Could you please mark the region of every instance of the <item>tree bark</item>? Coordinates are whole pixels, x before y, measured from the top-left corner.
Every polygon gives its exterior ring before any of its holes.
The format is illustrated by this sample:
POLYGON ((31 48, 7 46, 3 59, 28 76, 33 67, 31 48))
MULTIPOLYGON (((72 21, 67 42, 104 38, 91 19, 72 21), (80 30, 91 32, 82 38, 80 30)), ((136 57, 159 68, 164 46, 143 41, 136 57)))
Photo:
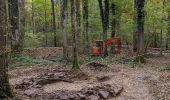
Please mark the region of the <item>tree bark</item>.
POLYGON ((81 20, 80 7, 80 0, 76 0, 76 16, 77 24, 80 28, 81 24, 81 20))
MULTIPOLYGON (((170 47, 170 9, 168 12, 168 27, 167 40, 166 47, 169 51, 170 47)), ((170 4, 170 3, 169 2, 169 4, 170 4)))
POLYGON ((36 29, 35 26, 35 17, 34 19, 35 15, 35 14, 34 10, 35 12, 34 8, 35 10, 34 0, 32 0, 32 30, 34 35, 36 31, 34 30, 36 29))
POLYGON ((111 24, 112 28, 111 26, 111 33, 112 31, 111 35, 112 39, 115 35, 116 33, 116 7, 114 6, 117 6, 113 3, 111 4, 112 16, 112 20, 111 24))
POLYGON ((10 21, 8 22, 10 22, 12 35, 11 36, 11 43, 12 49, 14 52, 18 52, 19 53, 23 50, 24 38, 25 30, 24 32, 25 22, 25 0, 8 0, 9 4, 9 17, 10 21))
POLYGON ((20 51, 22 51, 24 47, 24 43, 25 29, 25 0, 18 0, 19 16, 19 28, 20 38, 18 44, 19 42, 19 47, 20 51))
POLYGON ((145 18, 144 14, 144 10, 145 0, 135 0, 136 16, 134 19, 136 20, 135 25, 136 26, 134 37, 134 50, 138 51, 137 52, 137 55, 140 57, 136 58, 135 62, 136 61, 142 63, 146 62, 143 60, 145 60, 143 56, 139 56, 142 55, 143 55, 144 51, 145 53, 144 42, 144 18, 145 18))
MULTIPOLYGON (((111 29, 111 38, 114 38, 116 33, 116 5, 113 3, 111 4, 112 16, 111 29)), ((111 48, 111 53, 113 53, 115 48, 114 49, 114 45, 112 45, 111 48)))
POLYGON ((47 35, 47 5, 46 7, 47 2, 48 1, 44 0, 44 22, 45 20, 44 25, 44 30, 45 40, 44 38, 45 42, 45 46, 49 45, 48 44, 47 35))
POLYGON ((55 9, 54 0, 51 0, 52 8, 52 18, 53 16, 52 20, 53 18, 52 24, 53 22, 53 27, 54 41, 54 46, 57 47, 57 42, 56 38, 57 40, 56 31, 56 22, 55 13, 55 9))
POLYGON ((160 31, 161 35, 160 33, 161 37, 160 35, 161 40, 160 38, 160 44, 161 50, 160 51, 160 55, 163 55, 163 26, 164 16, 165 18, 164 13, 166 0, 163 0, 162 5, 163 5, 162 8, 163 9, 162 13, 161 26, 161 33, 160 31))
POLYGON ((11 39, 12 39, 11 42, 12 46, 11 44, 12 47, 12 50, 16 52, 20 52, 20 49, 19 46, 20 48, 19 43, 20 36, 19 29, 19 13, 18 0, 9 0, 9 9, 10 13, 9 11, 10 18, 9 16, 10 22, 12 35, 10 36, 12 36, 11 39))
POLYGON ((84 0, 83 3, 83 28, 84 26, 83 31, 84 35, 84 39, 83 43, 85 44, 84 47, 84 49, 85 53, 89 54, 90 52, 89 47, 90 49, 89 35, 88 31, 89 33, 89 27, 88 29, 89 24, 89 20, 88 22, 89 16, 89 12, 88 8, 89 10, 88 1, 90 0, 84 0))
POLYGON ((138 40, 137 42, 138 38, 138 37, 137 33, 138 35, 137 30, 137 0, 134 0, 134 8, 136 12, 135 11, 134 20, 134 26, 133 39, 133 51, 136 52, 137 52, 137 46, 138 42, 137 44, 138 40))
POLYGON ((68 49, 67 35, 67 2, 69 1, 65 0, 62 0, 61 3, 61 17, 62 15, 61 19, 61 23, 63 38, 63 58, 64 60, 68 60, 68 52, 67 47, 68 49))
POLYGON ((73 44, 73 67, 71 68, 75 69, 79 69, 78 60, 77 46, 77 36, 76 23, 75 9, 75 1, 74 0, 70 0, 70 5, 71 3, 70 7, 71 5, 71 24, 72 30, 73 44))
POLYGON ((140 55, 141 54, 144 52, 144 17, 145 19, 144 10, 145 0, 137 0, 136 2, 136 6, 137 10, 136 8, 137 12, 137 41, 138 39, 137 46, 137 51, 140 55))
POLYGON ((104 52, 104 57, 108 56, 108 53, 107 46, 106 42, 105 42, 107 38, 107 34, 109 23, 109 9, 110 11, 109 6, 109 0, 105 0, 104 3, 105 3, 105 7, 103 7, 102 0, 98 0, 99 4, 101 18, 103 29, 103 38, 104 44, 103 48, 104 52), (103 9, 104 8, 106 9, 103 9))
POLYGON ((7 12, 6 7, 7 3, 6 0, 0 0, 0 24, 1 22, 0 27, 0 99, 5 98, 12 98, 13 96, 12 90, 11 90, 9 82, 8 73, 8 66, 9 50, 10 50, 7 46, 8 39, 7 35, 8 37, 7 28, 7 12))

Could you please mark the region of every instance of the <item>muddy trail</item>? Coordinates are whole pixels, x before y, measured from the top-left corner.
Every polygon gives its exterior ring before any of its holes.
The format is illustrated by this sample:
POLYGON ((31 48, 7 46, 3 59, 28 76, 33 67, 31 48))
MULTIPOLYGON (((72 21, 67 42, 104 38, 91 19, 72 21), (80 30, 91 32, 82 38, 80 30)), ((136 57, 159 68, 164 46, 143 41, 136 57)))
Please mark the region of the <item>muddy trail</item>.
POLYGON ((133 65, 129 64, 118 64, 114 62, 108 63, 106 64, 102 62, 92 62, 87 64, 81 65, 81 71, 77 72, 72 71, 69 67, 65 67, 57 65, 57 66, 52 65, 44 66, 40 65, 36 65, 26 68, 21 68, 15 69, 10 71, 10 82, 15 89, 16 95, 24 100, 170 100, 170 71, 164 71, 165 67, 170 64, 169 59, 170 59, 170 55, 166 54, 165 56, 159 56, 161 57, 154 56, 150 56, 146 58, 147 64, 137 64, 133 65))

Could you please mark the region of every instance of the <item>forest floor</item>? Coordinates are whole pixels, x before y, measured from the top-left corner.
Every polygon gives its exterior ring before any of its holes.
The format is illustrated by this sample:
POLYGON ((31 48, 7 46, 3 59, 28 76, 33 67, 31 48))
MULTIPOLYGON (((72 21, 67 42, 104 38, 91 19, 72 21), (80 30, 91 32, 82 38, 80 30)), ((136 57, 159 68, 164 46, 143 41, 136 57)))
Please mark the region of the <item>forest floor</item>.
MULTIPOLYGON (((94 57, 95 59, 90 58, 87 62, 81 62, 81 71, 77 72, 70 70, 71 64, 64 65, 64 63, 44 64, 36 63, 42 61, 37 61, 27 67, 28 64, 22 66, 18 63, 13 65, 17 65, 21 66, 17 68, 12 68, 10 72, 10 82, 15 89, 18 96, 24 100, 74 100, 76 99, 67 99, 70 98, 78 98, 77 95, 79 95, 79 100, 84 97, 84 100, 170 100, 170 54, 165 52, 163 56, 157 55, 157 52, 146 57, 146 63, 144 64, 132 63, 131 60, 124 60, 124 58, 129 58, 127 54, 125 55, 119 55, 112 57, 110 56, 104 59, 100 58, 99 60, 94 57)), ((49 60, 51 55, 58 56, 58 53, 54 50, 42 48, 38 50, 33 50, 36 54, 29 50, 31 56, 36 59, 45 58, 49 60), (52 52, 54 54, 48 54, 43 53, 48 51, 52 52), (42 53, 39 53, 42 49, 42 53), (37 58, 36 53, 38 56, 37 58)), ((84 60, 82 59, 87 59, 87 57, 80 56, 79 62, 84 60)), ((57 50, 61 51, 59 54, 63 51, 60 48, 57 50)), ((53 61, 59 61, 54 59, 53 59, 53 61)))

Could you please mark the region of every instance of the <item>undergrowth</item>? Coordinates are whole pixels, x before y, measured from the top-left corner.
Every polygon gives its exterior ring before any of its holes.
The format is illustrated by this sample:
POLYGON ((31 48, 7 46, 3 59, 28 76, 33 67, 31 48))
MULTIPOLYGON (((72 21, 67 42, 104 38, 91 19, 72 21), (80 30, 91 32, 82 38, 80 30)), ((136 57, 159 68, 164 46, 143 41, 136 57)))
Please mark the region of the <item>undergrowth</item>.
POLYGON ((29 56, 24 54, 19 54, 21 55, 12 55, 11 59, 11 63, 12 67, 28 66, 29 66, 37 64, 44 65, 55 64, 58 62, 48 60, 46 59, 35 59, 29 56))
POLYGON ((170 64, 166 65, 168 66, 164 66, 166 67, 161 70, 163 71, 170 71, 170 64))
MULTIPOLYGON (((26 54, 20 54, 16 55, 12 55, 11 59, 11 63, 12 67, 20 67, 24 66, 27 67, 33 65, 53 65, 57 64, 62 65, 72 65, 72 61, 70 58, 70 60, 66 62, 62 60, 62 57, 57 57, 42 59, 35 59, 32 57, 26 54)), ((80 55, 78 55, 80 56, 78 60, 80 65, 87 64, 91 62, 100 62, 106 64, 114 63, 117 64, 128 64, 133 65, 137 63, 135 62, 131 59, 121 59, 119 56, 115 55, 111 55, 107 57, 97 56, 80 55)))

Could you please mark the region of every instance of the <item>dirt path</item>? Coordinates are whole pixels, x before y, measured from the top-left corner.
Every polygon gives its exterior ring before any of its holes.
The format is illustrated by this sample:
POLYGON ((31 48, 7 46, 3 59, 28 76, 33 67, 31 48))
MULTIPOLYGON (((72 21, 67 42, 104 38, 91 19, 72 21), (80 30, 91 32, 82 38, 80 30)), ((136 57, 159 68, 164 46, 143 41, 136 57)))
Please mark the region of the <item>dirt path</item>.
POLYGON ((124 69, 123 72, 121 72, 120 76, 119 74, 117 78, 120 79, 120 80, 122 83, 125 91, 115 100, 153 100, 153 96, 149 93, 149 90, 147 84, 145 84, 145 81, 144 83, 143 78, 147 76, 146 72, 142 70, 130 71, 134 69, 124 69))
POLYGON ((119 79, 121 80, 125 91, 117 98, 114 100, 170 100, 170 72, 162 71, 160 70, 162 69, 170 63, 169 61, 170 57, 168 54, 168 56, 160 57, 161 58, 148 59, 148 64, 144 65, 142 65, 141 69, 140 67, 134 68, 126 67, 122 66, 122 72, 119 73, 121 74, 117 74, 117 78, 115 79, 119 79))
MULTIPOLYGON (((170 73, 168 72, 160 71, 160 68, 165 65, 169 64, 169 61, 170 57, 166 56, 158 59, 156 58, 152 59, 148 59, 148 63, 144 65, 140 65, 140 68, 138 65, 133 68, 132 69, 130 65, 123 65, 109 64, 109 71, 103 71, 97 72, 84 68, 88 66, 82 66, 82 71, 83 71, 88 74, 90 78, 87 80, 76 81, 73 83, 64 82, 60 82, 49 84, 43 86, 43 90, 48 93, 52 93, 58 90, 63 90, 78 91, 86 87, 92 87, 97 85, 106 83, 109 84, 117 84, 122 85, 124 89, 122 93, 118 97, 110 99, 111 100, 170 100, 170 73), (107 81, 100 82, 95 78, 99 76, 107 76, 111 79, 105 80, 107 81)), ((49 71, 48 67, 44 67, 46 69, 40 68, 42 70, 37 70, 31 71, 29 68, 29 72, 27 69, 14 71, 10 72, 14 74, 16 75, 16 76, 10 80, 11 84, 15 85, 17 80, 19 81, 27 77, 35 77, 40 74, 44 72, 49 71), (35 73, 36 71, 36 74, 32 74, 35 73), (22 75, 21 72, 21 70, 22 71, 22 75)), ((53 69, 51 66, 50 70, 53 69)), ((56 69, 56 67, 53 68, 56 69)))

